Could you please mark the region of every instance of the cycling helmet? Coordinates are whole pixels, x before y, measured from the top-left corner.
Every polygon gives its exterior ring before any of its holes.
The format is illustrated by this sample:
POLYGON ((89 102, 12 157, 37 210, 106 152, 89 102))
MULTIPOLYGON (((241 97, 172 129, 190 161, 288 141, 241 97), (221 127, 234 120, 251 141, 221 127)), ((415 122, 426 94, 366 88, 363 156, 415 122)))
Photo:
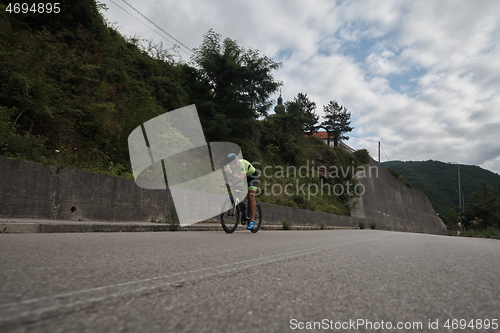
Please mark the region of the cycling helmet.
POLYGON ((227 155, 228 158, 230 162, 228 163, 231 164, 235 163, 238 159, 237 155, 233 153, 231 153, 227 155))

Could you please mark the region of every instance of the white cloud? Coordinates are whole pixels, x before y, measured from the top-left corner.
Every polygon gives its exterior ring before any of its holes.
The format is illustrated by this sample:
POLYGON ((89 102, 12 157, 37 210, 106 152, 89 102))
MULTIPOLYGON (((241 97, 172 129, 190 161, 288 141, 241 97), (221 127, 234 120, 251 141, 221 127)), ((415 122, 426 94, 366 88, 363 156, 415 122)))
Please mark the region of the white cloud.
MULTIPOLYGON (((283 93, 284 100, 291 100, 299 92, 305 92, 318 106, 317 111, 322 115, 322 106, 335 99, 352 111, 354 131, 352 135, 367 138, 374 141, 353 138, 348 143, 358 148, 368 145, 373 156, 377 154, 375 141, 381 140, 385 151, 391 159, 456 161, 465 164, 478 164, 500 174, 500 94, 498 88, 500 84, 500 2, 494 0, 474 1, 408 1, 390 0, 381 2, 374 0, 361 2, 318 0, 305 1, 227 0, 146 1, 128 0, 131 4, 188 46, 195 47, 201 43, 203 34, 211 28, 225 37, 235 39, 244 47, 256 49, 278 61, 283 61, 283 66, 274 76, 284 82, 283 93)), ((111 3, 106 3, 110 9, 106 15, 112 21, 117 21, 123 34, 149 36, 159 42, 159 37, 111 3)), ((125 8, 133 12, 128 6, 119 3, 125 8)))
POLYGON ((390 74, 399 73, 402 71, 401 65, 394 61, 395 53, 388 50, 385 50, 379 53, 371 53, 366 59, 370 72, 374 73, 374 75, 386 76, 390 74))

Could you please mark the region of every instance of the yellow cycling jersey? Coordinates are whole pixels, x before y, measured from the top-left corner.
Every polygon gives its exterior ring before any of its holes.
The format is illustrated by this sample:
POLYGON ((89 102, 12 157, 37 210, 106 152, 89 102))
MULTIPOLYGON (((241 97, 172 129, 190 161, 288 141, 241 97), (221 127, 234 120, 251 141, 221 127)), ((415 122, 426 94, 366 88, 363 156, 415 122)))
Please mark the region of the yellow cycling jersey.
MULTIPOLYGON (((250 175, 254 174, 256 170, 254 166, 251 163, 244 159, 239 159, 239 166, 235 169, 235 173, 245 173, 246 175, 250 175)), ((230 168, 228 164, 225 168, 228 169, 230 168)))

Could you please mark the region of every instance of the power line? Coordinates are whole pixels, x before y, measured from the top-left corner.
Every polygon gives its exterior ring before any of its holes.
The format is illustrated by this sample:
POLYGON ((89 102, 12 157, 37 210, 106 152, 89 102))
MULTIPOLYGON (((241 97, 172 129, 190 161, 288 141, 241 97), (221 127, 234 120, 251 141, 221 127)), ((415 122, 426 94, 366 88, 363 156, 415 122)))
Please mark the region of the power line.
MULTIPOLYGON (((389 161, 390 161, 381 143, 381 141, 374 140, 350 135, 350 136, 355 138, 369 141, 374 142, 379 144, 381 149, 385 156, 388 162, 389 161)), ((380 151, 379 152, 380 154, 380 151)))
POLYGON ((149 22, 155 26, 172 39, 179 44, 185 48, 186 50, 185 50, 175 43, 174 43, 158 32, 147 25, 135 16, 119 5, 114 1, 110 0, 113 3, 118 7, 133 17, 144 25, 151 30, 157 34, 161 37, 168 41, 188 55, 193 52, 192 50, 167 32, 152 21, 124 0, 121 0, 125 3, 140 15, 146 19, 149 22), (187 49, 190 53, 186 52, 187 49))
POLYGON ((159 29, 166 34, 171 38, 181 45, 187 50, 192 53, 193 51, 188 47, 171 35, 159 26, 144 15, 141 13, 127 2, 128 1, 123 0, 122 1, 143 17, 148 21, 159 29))
POLYGON ((390 161, 386 153, 385 154, 385 149, 384 151, 382 144, 381 146, 382 150, 388 162, 389 161, 390 161))
POLYGON ((374 140, 360 137, 354 136, 349 134, 350 137, 355 137, 353 138, 361 139, 374 142, 379 142, 378 140, 374 140))
MULTIPOLYGON (((115 1, 111 0, 109 0, 113 3, 118 7, 127 13, 138 21, 151 30, 157 34, 161 37, 165 39, 166 39, 165 37, 158 32, 147 25, 139 19, 124 8, 117 4, 115 1)), ((172 43, 174 46, 178 46, 176 44, 172 43)), ((171 42, 170 40, 169 42, 171 42)))

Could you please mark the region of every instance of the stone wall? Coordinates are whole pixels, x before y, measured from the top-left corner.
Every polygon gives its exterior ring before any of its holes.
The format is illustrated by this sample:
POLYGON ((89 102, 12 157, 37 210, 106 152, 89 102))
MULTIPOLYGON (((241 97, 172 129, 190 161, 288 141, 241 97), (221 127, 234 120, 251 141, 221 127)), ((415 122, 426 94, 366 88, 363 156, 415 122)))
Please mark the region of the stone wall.
POLYGON ((412 188, 407 187, 404 183, 398 180, 376 162, 372 159, 367 168, 371 171, 365 173, 366 177, 360 178, 360 183, 364 185, 366 192, 360 199, 356 209, 352 214, 353 220, 358 223, 365 221, 367 228, 370 223, 375 223, 378 229, 439 234, 447 234, 446 227, 438 216, 427 197, 422 191, 412 188))
POLYGON ((13 159, 0 156, 0 217, 75 220, 132 221, 150 221, 152 217, 159 219, 165 219, 167 209, 166 205, 168 193, 164 190, 145 190, 135 185, 134 180, 64 168, 26 161, 13 159))
MULTIPOLYGON (((71 220, 134 221, 167 220, 168 212, 169 192, 164 190, 146 190, 136 186, 134 180, 47 165, 0 156, 0 218, 26 218, 71 220)), ((319 225, 322 221, 328 226, 356 227, 363 221, 368 228, 371 223, 375 223, 378 229, 439 234, 446 234, 446 228, 437 215, 424 193, 407 187, 372 160, 370 166, 371 174, 359 179, 366 191, 358 203, 358 209, 349 217, 310 211, 262 203, 264 223, 278 223, 284 218, 296 225, 319 225)))

